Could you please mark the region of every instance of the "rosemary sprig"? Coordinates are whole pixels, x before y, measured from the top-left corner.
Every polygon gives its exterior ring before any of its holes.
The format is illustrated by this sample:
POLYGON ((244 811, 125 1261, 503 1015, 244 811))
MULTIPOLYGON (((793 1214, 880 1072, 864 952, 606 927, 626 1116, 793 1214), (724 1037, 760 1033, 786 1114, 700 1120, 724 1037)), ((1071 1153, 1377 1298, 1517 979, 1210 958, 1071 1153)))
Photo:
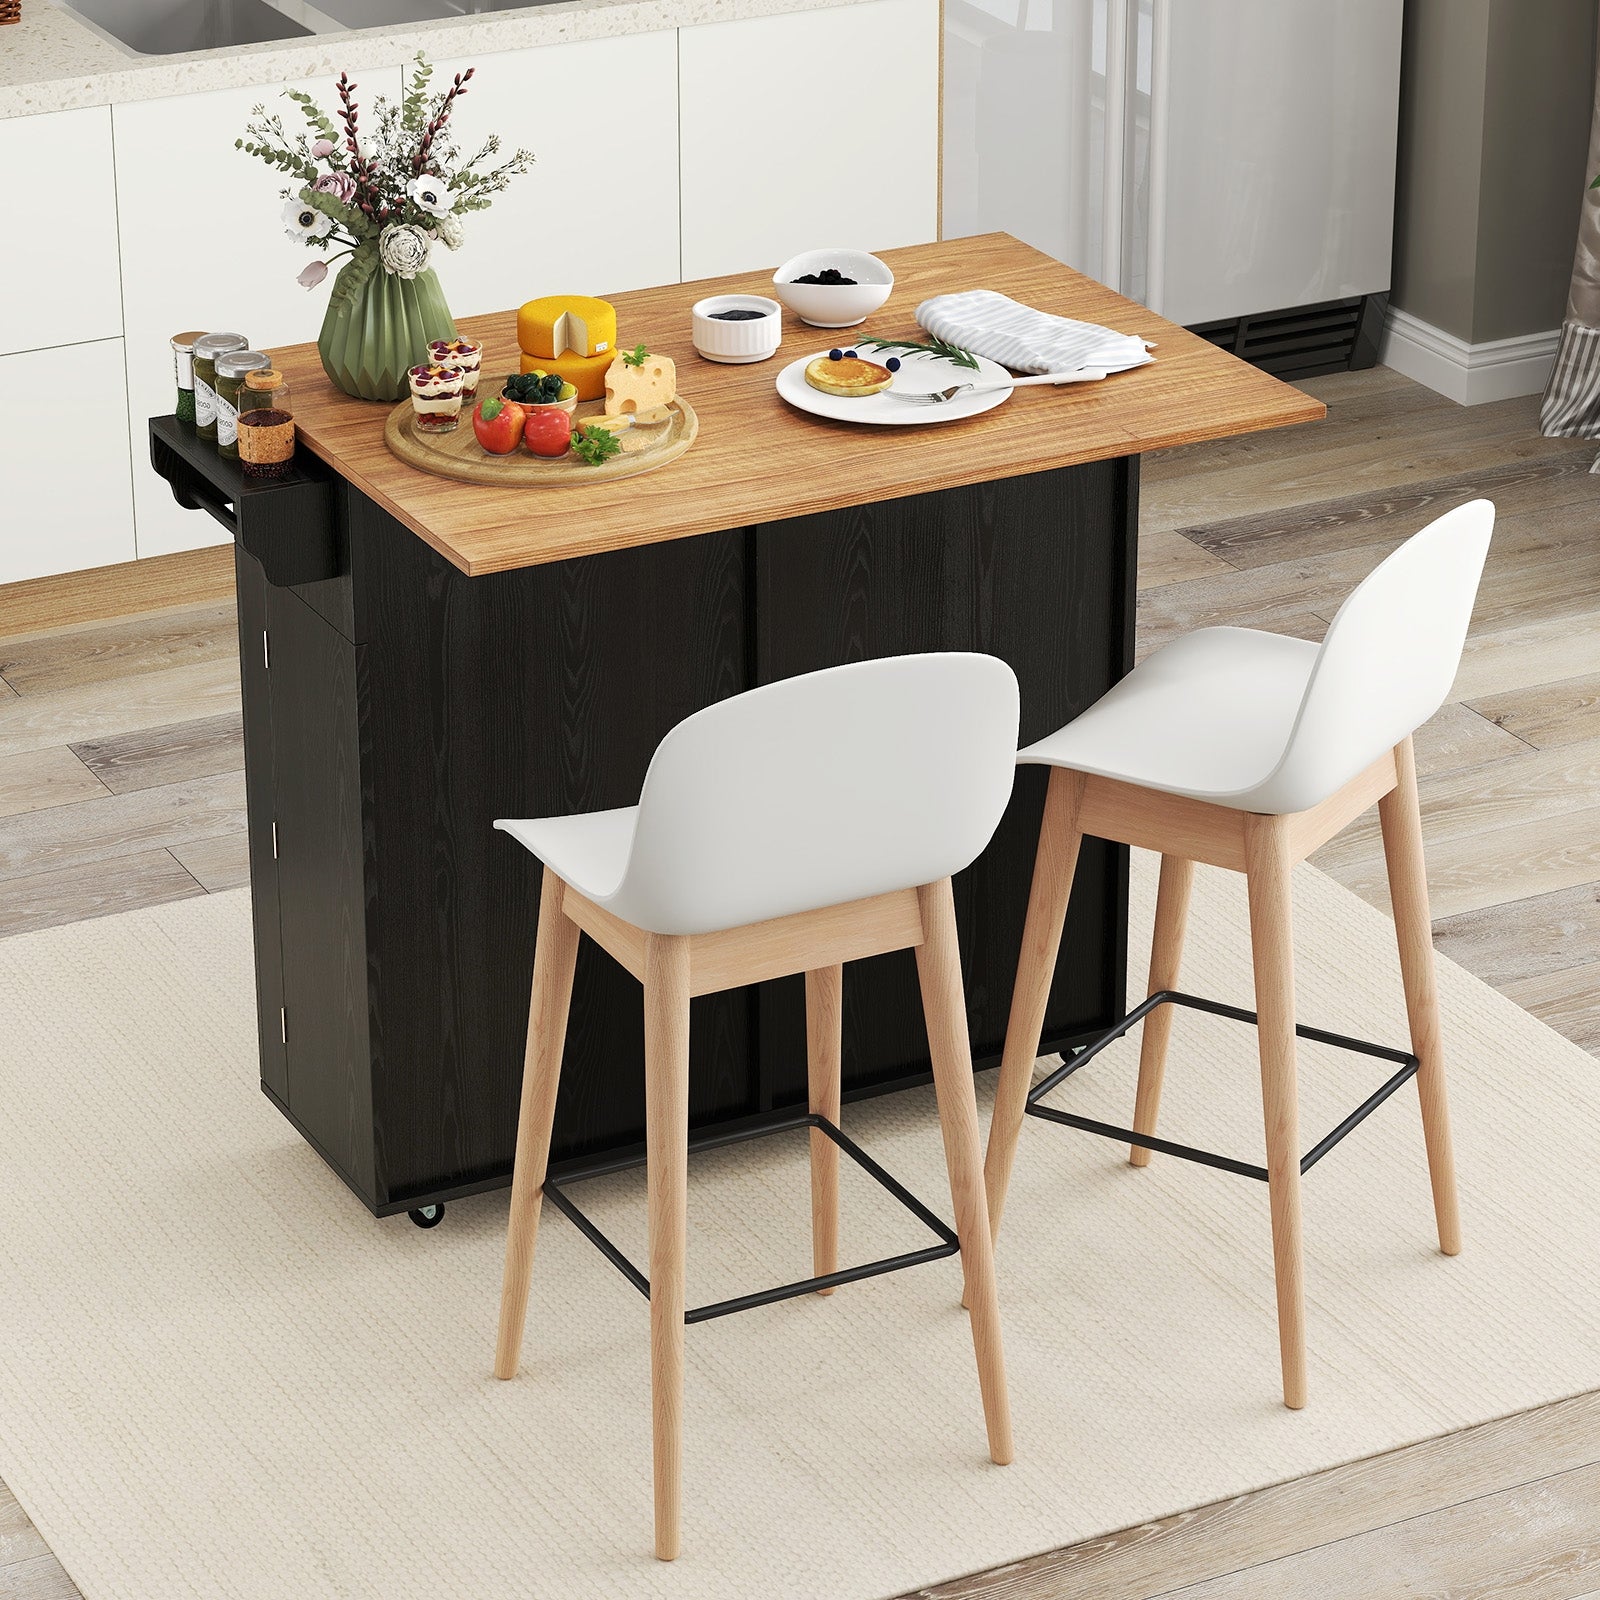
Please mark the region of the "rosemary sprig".
POLYGON ((919 353, 948 361, 959 367, 978 371, 978 360, 973 354, 955 345, 936 337, 931 337, 927 344, 906 340, 887 340, 864 336, 854 341, 857 347, 868 346, 881 350, 902 350, 919 353))

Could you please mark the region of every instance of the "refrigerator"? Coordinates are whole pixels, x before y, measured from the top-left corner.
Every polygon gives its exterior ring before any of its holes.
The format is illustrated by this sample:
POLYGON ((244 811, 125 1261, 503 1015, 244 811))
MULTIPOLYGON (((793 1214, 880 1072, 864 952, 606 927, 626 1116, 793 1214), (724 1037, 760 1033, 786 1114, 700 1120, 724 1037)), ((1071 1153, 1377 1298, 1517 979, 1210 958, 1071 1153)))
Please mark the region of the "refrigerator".
POLYGON ((1294 375, 1372 363, 1390 285, 1403 0, 944 0, 943 233, 947 238, 1002 229, 1271 370, 1294 375))

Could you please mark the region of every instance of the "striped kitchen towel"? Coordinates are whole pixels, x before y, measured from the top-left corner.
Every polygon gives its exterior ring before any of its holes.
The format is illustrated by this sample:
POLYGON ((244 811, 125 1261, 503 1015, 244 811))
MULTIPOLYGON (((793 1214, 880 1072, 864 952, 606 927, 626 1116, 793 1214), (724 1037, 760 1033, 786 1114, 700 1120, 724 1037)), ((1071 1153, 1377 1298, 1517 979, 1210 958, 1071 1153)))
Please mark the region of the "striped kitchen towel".
POLYGON ((1112 373, 1126 370, 1152 361, 1145 340, 1097 325, 1044 313, 989 289, 936 296, 918 305, 917 322, 932 335, 1023 373, 1063 372, 1089 367, 1112 373))

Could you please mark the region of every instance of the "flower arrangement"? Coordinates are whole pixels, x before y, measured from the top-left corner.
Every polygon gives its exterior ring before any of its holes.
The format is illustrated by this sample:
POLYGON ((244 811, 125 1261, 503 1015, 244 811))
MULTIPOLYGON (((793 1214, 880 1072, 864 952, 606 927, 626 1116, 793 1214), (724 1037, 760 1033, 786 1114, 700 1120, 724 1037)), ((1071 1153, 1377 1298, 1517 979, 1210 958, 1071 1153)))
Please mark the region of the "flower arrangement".
POLYGON ((281 116, 258 104, 236 148, 286 173, 294 186, 282 190, 282 220, 289 237, 320 252, 296 279, 309 290, 323 283, 333 262, 349 257, 336 279, 320 344, 328 374, 350 392, 378 399, 403 384, 403 370, 420 357, 398 346, 455 334, 430 269, 435 243, 453 251, 463 244, 463 215, 488 208, 513 177, 528 171, 535 157, 520 148, 509 159, 494 165, 501 141, 493 134, 466 159, 451 138, 450 124, 458 99, 467 92, 476 69, 455 74, 447 89, 430 93, 433 66, 419 53, 397 104, 378 96, 364 124, 354 85, 343 72, 335 86, 340 106, 335 120, 305 91, 284 89, 307 123, 304 131, 289 132, 281 116), (395 359, 383 361, 381 376, 362 378, 351 368, 363 365, 346 350, 336 366, 329 354, 337 323, 377 294, 391 302, 392 321, 408 319, 417 326, 397 331, 395 359))

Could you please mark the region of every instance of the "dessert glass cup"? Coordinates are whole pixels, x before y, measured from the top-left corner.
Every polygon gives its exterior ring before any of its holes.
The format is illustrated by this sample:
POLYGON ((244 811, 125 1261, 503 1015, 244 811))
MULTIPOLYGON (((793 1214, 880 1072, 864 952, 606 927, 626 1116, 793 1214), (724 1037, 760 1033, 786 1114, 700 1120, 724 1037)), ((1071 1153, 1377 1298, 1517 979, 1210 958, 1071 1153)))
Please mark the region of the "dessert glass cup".
POLYGON ((464 378, 463 399, 470 405, 477 393, 484 347, 482 342, 463 337, 453 339, 432 341, 429 347, 430 360, 433 365, 460 371, 464 378))
POLYGON ((419 431, 440 433, 455 430, 459 424, 466 375, 458 369, 429 365, 408 369, 408 379, 416 425, 419 431))

